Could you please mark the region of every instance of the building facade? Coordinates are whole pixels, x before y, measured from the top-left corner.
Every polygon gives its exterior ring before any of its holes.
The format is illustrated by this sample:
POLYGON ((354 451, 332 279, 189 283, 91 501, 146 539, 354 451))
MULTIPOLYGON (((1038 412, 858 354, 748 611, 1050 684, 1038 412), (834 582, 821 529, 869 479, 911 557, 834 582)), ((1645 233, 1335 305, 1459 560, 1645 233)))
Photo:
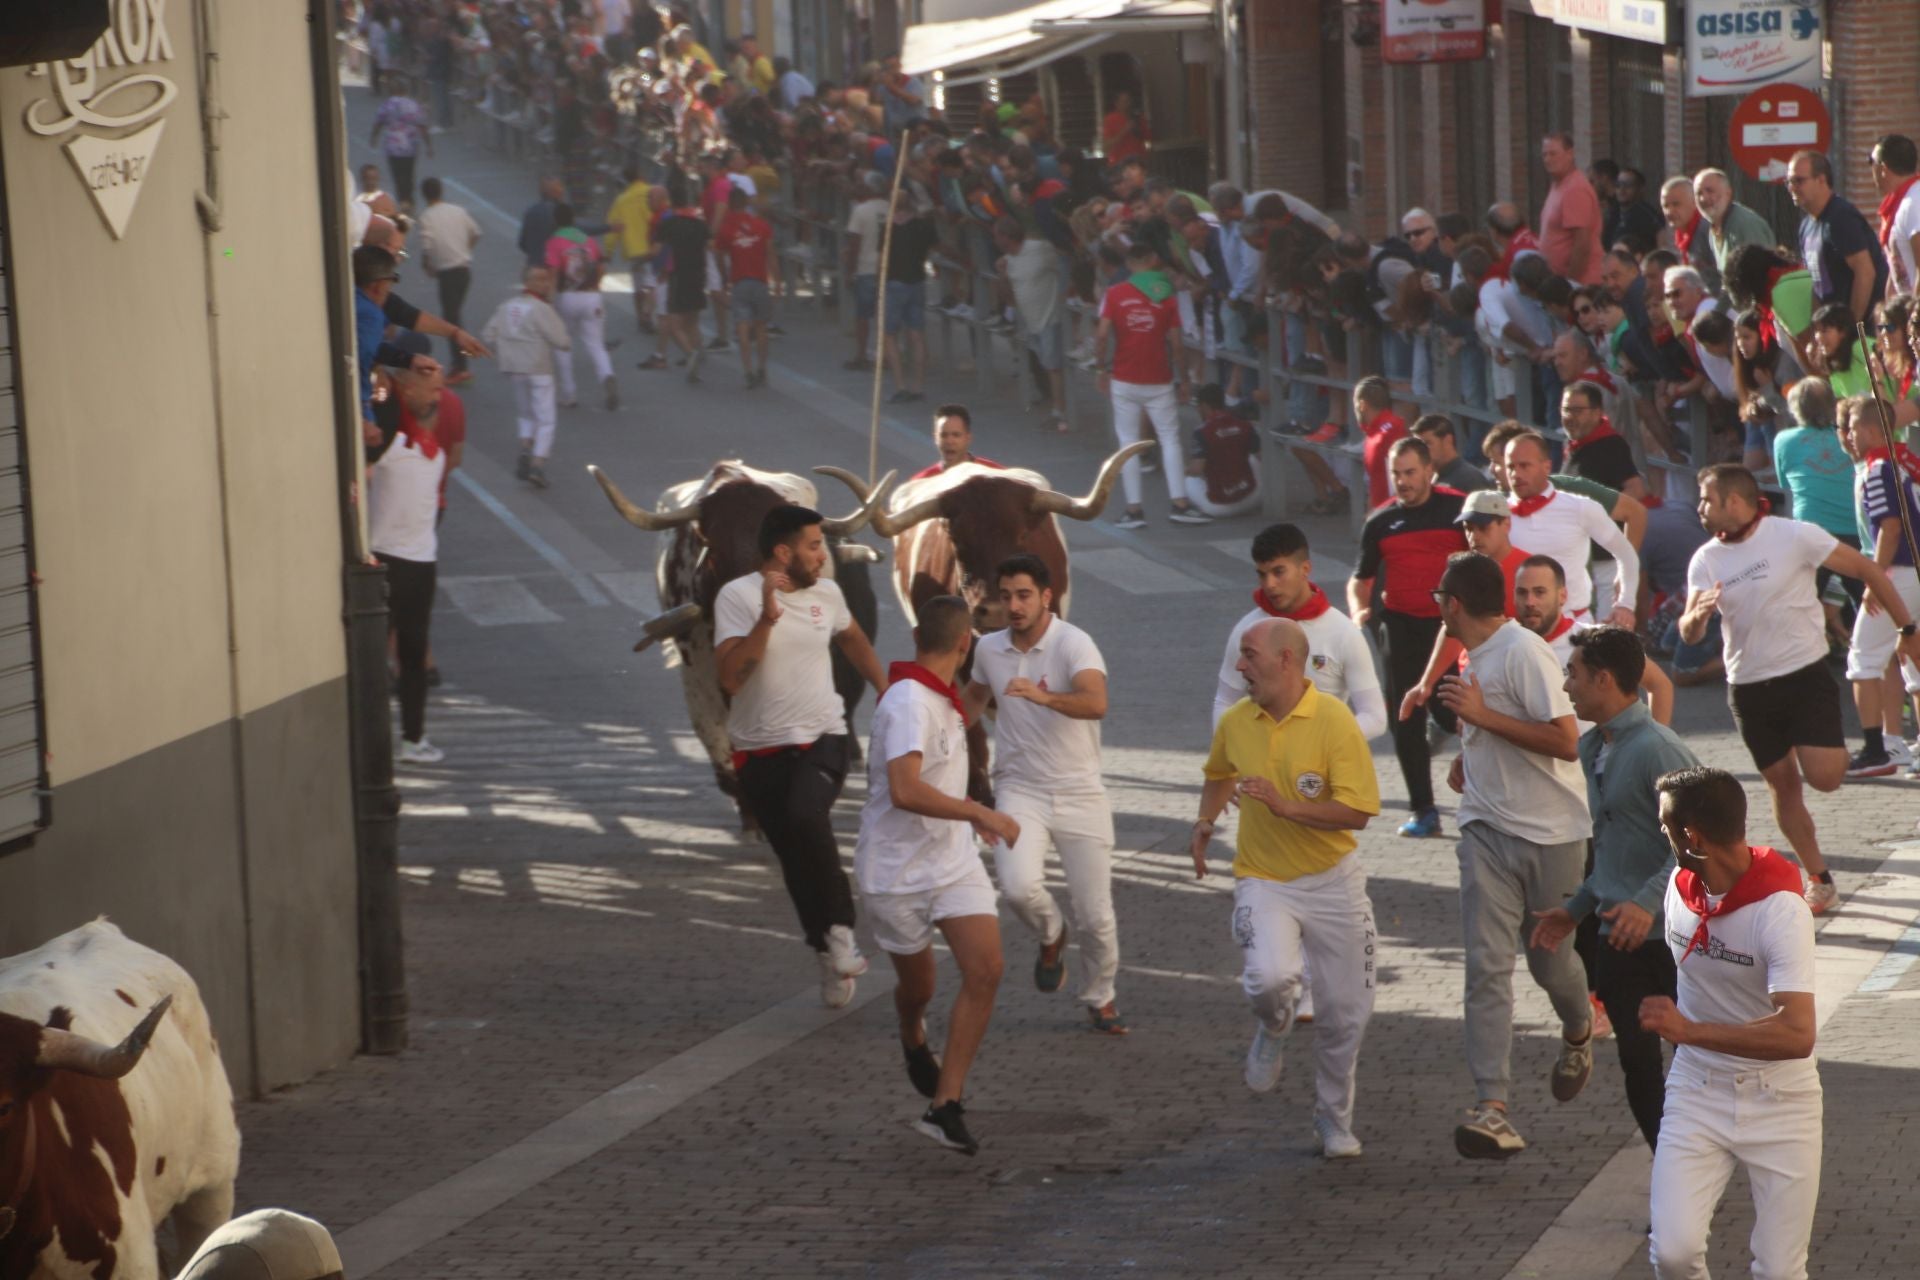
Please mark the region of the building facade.
POLYGON ((79 59, 0 69, 0 132, 8 344, 2 363, 7 511, 0 514, 3 758, 32 766, 31 784, 0 809, 0 954, 14 954, 100 914, 183 964, 200 984, 236 1088, 257 1091, 300 1079, 348 1057, 360 1042, 357 889, 342 579, 348 540, 336 399, 343 352, 331 320, 319 140, 339 98, 311 69, 330 20, 323 0, 120 0, 106 34, 79 59))

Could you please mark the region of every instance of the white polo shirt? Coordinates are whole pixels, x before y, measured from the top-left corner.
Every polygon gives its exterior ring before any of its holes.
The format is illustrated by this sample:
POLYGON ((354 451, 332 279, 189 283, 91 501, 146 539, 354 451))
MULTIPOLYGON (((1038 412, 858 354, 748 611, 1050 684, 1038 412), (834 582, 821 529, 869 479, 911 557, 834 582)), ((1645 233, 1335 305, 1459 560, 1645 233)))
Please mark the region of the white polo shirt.
MULTIPOLYGON (((1484 821, 1502 833, 1544 846, 1586 839, 1592 834, 1585 778, 1580 764, 1529 751, 1488 730, 1463 723, 1460 728, 1465 786, 1457 811, 1457 822, 1484 821)), ((1478 647, 1469 651, 1471 677, 1479 682, 1488 709, 1523 721, 1543 723, 1574 713, 1564 686, 1564 672, 1546 641, 1510 618, 1478 647)))
POLYGON ((984 636, 976 645, 971 680, 989 686, 997 704, 992 774, 996 788, 1045 794, 1101 792, 1100 721, 1076 719, 1025 699, 1004 697, 1006 686, 1014 679, 1024 677, 1048 692, 1071 692, 1074 677, 1084 671, 1108 672, 1102 656, 1092 639, 1082 630, 1053 615, 1040 639, 1024 654, 1015 647, 1010 629, 984 636))
MULTIPOLYGON (((727 728, 734 749, 744 751, 808 744, 825 735, 847 732, 843 704, 834 687, 830 647, 834 638, 854 622, 838 585, 830 579, 821 579, 811 587, 779 595, 782 616, 774 623, 763 660, 731 701, 727 728)), ((762 614, 763 575, 754 572, 726 583, 715 598, 715 647, 729 639, 748 636, 762 614)))
POLYGON ((854 876, 861 894, 917 893, 941 888, 966 878, 981 866, 968 822, 919 816, 893 806, 887 765, 914 752, 921 755, 920 778, 943 794, 956 799, 964 797, 969 776, 964 720, 949 700, 914 680, 901 680, 891 684, 874 709, 870 731, 867 800, 863 808, 854 857, 854 876))
MULTIPOLYGON (((1680 1013, 1689 1020, 1734 1024, 1750 1023, 1773 1013, 1772 994, 1783 992, 1813 993, 1815 973, 1815 937, 1811 913, 1801 896, 1780 891, 1725 915, 1716 915, 1707 921, 1709 941, 1680 960, 1700 923, 1670 878, 1664 903, 1666 939, 1678 965, 1677 1004, 1680 1013)), ((1674 1053, 1673 1068, 1738 1071, 1760 1067, 1780 1069, 1788 1064, 1753 1060, 1683 1044, 1674 1053)), ((1815 1072, 1813 1057, 1802 1060, 1810 1075, 1815 1072)))
POLYGON ((1549 485, 1550 501, 1525 517, 1518 513, 1519 499, 1510 497, 1512 545, 1524 548, 1531 555, 1546 555, 1557 561, 1564 571, 1568 595, 1566 612, 1577 616, 1591 609, 1593 591, 1588 566, 1591 544, 1597 544, 1613 555, 1619 566, 1616 599, 1631 602, 1637 598, 1640 565, 1638 553, 1604 507, 1583 495, 1560 491, 1549 485))
POLYGON ((1907 192, 1895 212, 1890 239, 1891 245, 1900 262, 1903 287, 1910 290, 1916 286, 1916 263, 1912 241, 1915 236, 1920 234, 1920 185, 1907 192))
POLYGON ((376 553, 410 561, 432 562, 437 559, 437 524, 440 488, 449 457, 443 444, 438 446, 430 459, 403 434, 396 434, 390 446, 367 472, 369 548, 376 553))
MULTIPOLYGON (((1345 613, 1331 607, 1316 617, 1298 622, 1309 642, 1310 652, 1307 675, 1317 690, 1349 705, 1366 738, 1377 736, 1389 726, 1371 644, 1364 633, 1345 613)), ((1229 635, 1218 674, 1212 716, 1216 729, 1225 711, 1248 694, 1245 681, 1237 669, 1240 645, 1249 629, 1273 616, 1257 605, 1238 621, 1229 635)))
POLYGON ((1822 660, 1828 652, 1824 613, 1816 586, 1816 572, 1839 544, 1832 534, 1811 523, 1768 515, 1739 543, 1725 543, 1712 537, 1696 550, 1688 566, 1688 592, 1705 591, 1720 583, 1719 607, 1727 682, 1732 685, 1751 684, 1789 674, 1822 660))

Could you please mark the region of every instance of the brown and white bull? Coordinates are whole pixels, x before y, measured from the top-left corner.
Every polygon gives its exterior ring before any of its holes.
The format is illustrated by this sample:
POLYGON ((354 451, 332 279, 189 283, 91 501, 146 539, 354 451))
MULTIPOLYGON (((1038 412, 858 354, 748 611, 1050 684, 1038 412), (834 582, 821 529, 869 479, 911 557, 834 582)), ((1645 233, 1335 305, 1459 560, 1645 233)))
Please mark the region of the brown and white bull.
MULTIPOLYGON (((726 726, 728 702, 720 687, 714 654, 713 607, 718 590, 731 579, 760 571, 758 532, 765 513, 778 504, 791 503, 818 509, 818 494, 812 480, 790 473, 760 471, 734 459, 716 463, 705 476, 668 488, 652 512, 635 505, 597 465, 588 468, 621 515, 640 529, 671 534, 657 561, 656 588, 662 612, 645 624, 636 652, 660 641, 670 666, 679 666, 691 723, 711 759, 719 788, 738 804, 740 799, 726 726)), ((853 482, 862 505, 848 517, 825 519, 822 527, 834 551, 827 570, 840 584, 853 616, 870 638, 877 629, 877 604, 866 569, 881 553, 851 540, 870 521, 893 477, 891 472, 869 493, 865 484, 853 482)), ((866 683, 835 648, 833 655, 836 685, 850 719, 866 683)), ((742 829, 752 832, 757 826, 742 807, 742 829)))
POLYGON ((240 1145, 231 1090, 197 986, 180 966, 99 919, 21 955, 0 959, 0 1279, 14 1280, 155 1280, 161 1273, 154 1232, 171 1215, 182 1260, 231 1216, 240 1145))
MULTIPOLYGON (((1052 610, 1063 619, 1068 614, 1071 585, 1069 553, 1058 519, 1094 520, 1102 513, 1125 462, 1157 446, 1152 440, 1128 445, 1104 462, 1089 493, 1080 499, 1054 490, 1042 474, 1026 469, 986 467, 970 461, 904 484, 872 519, 872 529, 893 541, 892 577, 899 601, 910 622, 917 619, 917 605, 938 595, 960 595, 971 607, 976 632, 983 633, 1005 625, 993 573, 1000 561, 1022 552, 1040 557, 1052 579, 1052 610)), ((969 727, 970 794, 981 800, 988 796, 986 741, 982 726, 969 727)), ((865 498, 873 498, 857 478, 837 468, 815 468, 842 481, 865 498)), ((959 673, 964 681, 971 663, 959 673)))

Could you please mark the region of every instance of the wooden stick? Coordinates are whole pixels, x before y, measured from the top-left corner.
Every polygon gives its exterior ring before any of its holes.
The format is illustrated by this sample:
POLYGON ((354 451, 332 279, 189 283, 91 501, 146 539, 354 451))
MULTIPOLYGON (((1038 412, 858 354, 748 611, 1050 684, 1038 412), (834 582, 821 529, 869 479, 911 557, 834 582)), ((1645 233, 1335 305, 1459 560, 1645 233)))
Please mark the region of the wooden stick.
MULTIPOLYGON (((878 266, 876 284, 878 294, 874 338, 879 358, 876 362, 871 402, 869 461, 867 480, 869 487, 875 483, 877 475, 878 432, 885 366, 885 329, 887 285, 887 267, 910 130, 903 130, 897 152, 878 266)), ((900 359, 904 368, 904 351, 900 359)))

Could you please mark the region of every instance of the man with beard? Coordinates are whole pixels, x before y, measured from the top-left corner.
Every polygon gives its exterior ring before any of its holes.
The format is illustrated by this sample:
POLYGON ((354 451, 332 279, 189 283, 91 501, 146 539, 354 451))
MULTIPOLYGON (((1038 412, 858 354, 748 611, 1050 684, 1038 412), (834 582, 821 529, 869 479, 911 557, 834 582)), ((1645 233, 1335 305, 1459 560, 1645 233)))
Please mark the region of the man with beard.
MULTIPOLYGON (((1514 578, 1512 591, 1515 620, 1547 642, 1563 672, 1572 658, 1581 630, 1566 613, 1567 589, 1563 566, 1547 555, 1526 556, 1514 578)), ((1644 692, 1652 718, 1661 725, 1670 724, 1673 706, 1672 682, 1657 665, 1649 663, 1635 685, 1644 692)), ((1576 722, 1582 734, 1593 726, 1582 719, 1576 722)))
POLYGON ((1590 546, 1597 544, 1617 560, 1617 576, 1609 614, 1594 619, 1633 629, 1640 562, 1637 550, 1598 502, 1556 487, 1547 440, 1533 432, 1522 432, 1506 444, 1505 471, 1509 489, 1513 541, 1533 554, 1550 555, 1564 567, 1568 581, 1570 610, 1577 619, 1588 615, 1596 593, 1588 568, 1590 546))
POLYGON ((1111 892, 1113 822, 1101 774, 1100 727, 1108 706, 1106 666, 1098 648, 1085 632, 1053 614, 1050 570, 1038 556, 1019 553, 996 566, 995 583, 1008 626, 979 640, 966 696, 969 719, 977 718, 991 696, 997 705, 993 777, 996 808, 1020 825, 1020 836, 995 858, 1002 893, 1014 913, 1041 943, 1034 967, 1035 986, 1045 994, 1059 991, 1065 980, 1069 924, 1045 884, 1045 857, 1048 840, 1058 851, 1085 970, 1078 993, 1096 1031, 1121 1036, 1129 1030, 1114 1001, 1119 952, 1111 892))
POLYGON ((853 937, 854 904, 830 818, 850 763, 844 703, 834 685, 829 645, 836 645, 880 694, 889 684, 867 637, 852 616, 837 584, 822 575, 830 557, 819 511, 784 503, 769 510, 759 528, 762 569, 725 583, 715 600, 715 657, 721 689, 729 697, 728 728, 742 800, 774 849, 809 947, 817 953, 824 1005, 840 1009, 854 996, 854 979, 868 967, 853 937))

